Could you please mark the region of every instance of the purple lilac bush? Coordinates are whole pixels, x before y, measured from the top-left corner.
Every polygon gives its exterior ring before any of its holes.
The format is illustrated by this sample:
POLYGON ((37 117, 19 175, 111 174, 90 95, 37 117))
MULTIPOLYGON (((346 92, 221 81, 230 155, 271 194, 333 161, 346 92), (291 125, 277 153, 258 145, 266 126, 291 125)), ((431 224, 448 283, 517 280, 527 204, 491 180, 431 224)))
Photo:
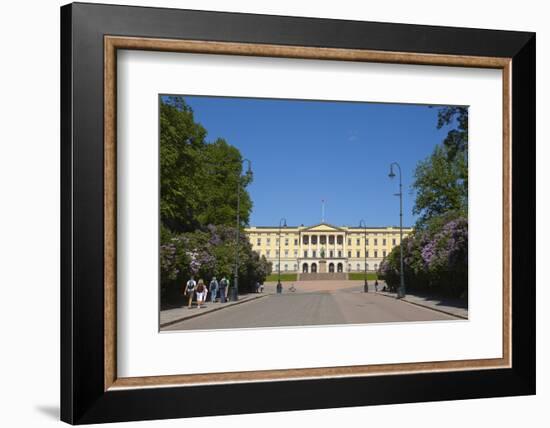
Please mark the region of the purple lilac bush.
MULTIPOLYGON (((467 292, 468 258, 468 223, 466 217, 461 216, 449 220, 430 230, 420 230, 403 240, 403 250, 404 268, 406 285, 409 290, 432 290, 442 294, 448 294, 456 296, 465 296, 467 292)), ((393 289, 399 284, 400 250, 398 245, 379 266, 379 274, 388 284, 393 289)))

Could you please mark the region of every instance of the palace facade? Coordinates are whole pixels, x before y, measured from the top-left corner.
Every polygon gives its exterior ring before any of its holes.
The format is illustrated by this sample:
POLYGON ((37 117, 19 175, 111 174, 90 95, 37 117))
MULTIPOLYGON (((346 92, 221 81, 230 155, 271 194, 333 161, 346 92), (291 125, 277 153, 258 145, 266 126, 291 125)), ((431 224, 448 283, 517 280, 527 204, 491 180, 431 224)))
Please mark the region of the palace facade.
MULTIPOLYGON (((297 273, 354 272, 364 272, 366 255, 366 271, 376 271, 381 262, 400 241, 399 227, 338 227, 325 223, 321 223, 310 227, 303 226, 295 227, 252 227, 245 229, 247 235, 253 248, 258 254, 266 257, 272 264, 274 273, 278 271, 279 255, 280 251, 281 272, 297 273)), ((412 232, 412 228, 403 228, 403 238, 412 232)))

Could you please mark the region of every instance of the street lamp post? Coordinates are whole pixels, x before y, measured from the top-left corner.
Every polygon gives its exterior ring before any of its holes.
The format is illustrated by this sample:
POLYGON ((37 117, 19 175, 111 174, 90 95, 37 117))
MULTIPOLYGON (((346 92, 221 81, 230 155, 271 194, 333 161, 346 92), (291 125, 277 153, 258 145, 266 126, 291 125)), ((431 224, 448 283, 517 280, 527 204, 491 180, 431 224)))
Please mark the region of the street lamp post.
POLYGON ((279 223, 278 240, 278 275, 277 292, 280 293, 282 292, 282 286, 280 277, 281 273, 281 227, 285 227, 285 229, 287 225, 286 222, 286 218, 281 218, 279 223))
POLYGON ((396 176, 392 167, 396 166, 399 172, 399 193, 395 194, 395 196, 399 196, 400 200, 400 286, 397 294, 397 298, 404 298, 406 293, 404 277, 403 249, 403 230, 402 221, 403 215, 402 192, 402 179, 401 168, 398 162, 394 162, 390 164, 390 170, 389 177, 392 179, 396 176))
POLYGON ((231 287, 230 300, 233 301, 238 301, 238 280, 239 258, 240 225, 240 196, 242 173, 242 163, 247 162, 248 169, 247 167, 246 177, 251 177, 252 173, 251 164, 250 160, 244 158, 241 162, 241 168, 239 172, 237 184, 237 204, 236 227, 235 259, 234 282, 232 289, 231 287))
POLYGON ((363 227, 364 229, 364 292, 368 292, 367 271, 367 243, 366 245, 367 239, 367 235, 366 222, 362 219, 361 218, 359 225, 359 227, 363 227))

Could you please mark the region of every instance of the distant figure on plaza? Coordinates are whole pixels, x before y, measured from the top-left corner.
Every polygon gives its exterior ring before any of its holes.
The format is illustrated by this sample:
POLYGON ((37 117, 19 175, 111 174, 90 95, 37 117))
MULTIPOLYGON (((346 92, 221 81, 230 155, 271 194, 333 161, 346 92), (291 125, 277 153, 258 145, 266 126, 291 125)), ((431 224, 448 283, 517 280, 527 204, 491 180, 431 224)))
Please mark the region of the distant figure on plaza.
POLYGON ((206 299, 206 298, 208 291, 202 279, 199 279, 196 292, 197 300, 197 307, 201 309, 201 305, 206 299))
POLYGON ((225 276, 224 275, 219 283, 220 302, 223 303, 227 302, 226 301, 226 293, 228 286, 228 282, 225 276))
POLYGON ((186 286, 184 291, 184 295, 187 296, 188 300, 188 308, 191 308, 192 304, 193 297, 196 285, 196 283, 193 277, 192 277, 187 281, 186 286))
POLYGON ((211 281, 209 287, 209 291, 211 295, 211 302, 214 303, 215 303, 218 291, 219 285, 217 280, 215 276, 214 276, 211 281))
POLYGON ((255 286, 255 291, 256 293, 260 293, 260 282, 258 281, 256 281, 255 286))
POLYGON ((376 293, 378 290, 378 282, 376 278, 374 285, 376 293))
POLYGON ((282 293, 282 285, 280 281, 281 280, 279 280, 276 286, 276 290, 278 294, 282 293))

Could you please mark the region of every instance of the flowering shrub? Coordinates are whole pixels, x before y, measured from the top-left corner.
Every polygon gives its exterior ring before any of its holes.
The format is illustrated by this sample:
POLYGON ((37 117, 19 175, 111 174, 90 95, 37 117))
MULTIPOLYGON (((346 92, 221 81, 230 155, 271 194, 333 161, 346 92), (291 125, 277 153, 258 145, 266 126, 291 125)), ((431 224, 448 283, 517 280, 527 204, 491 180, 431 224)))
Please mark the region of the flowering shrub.
MULTIPOLYGON (((467 292, 468 260, 468 223, 466 217, 461 216, 451 219, 441 219, 425 230, 418 231, 403 240, 403 253, 405 281, 408 290, 431 290, 443 294, 458 296, 465 296, 467 292)), ((399 285, 400 277, 400 246, 394 248, 385 260, 380 264, 379 273, 391 289, 395 289, 399 285)))
MULTIPOLYGON (((233 227, 210 225, 203 230, 179 234, 175 234, 164 228, 161 229, 160 262, 161 280, 161 289, 163 293, 180 290, 191 276, 197 279, 201 278, 208 283, 215 275, 218 279, 224 276, 232 279, 234 274, 236 250, 236 231, 233 227)), ((271 273, 271 266, 264 257, 260 257, 252 248, 244 233, 241 233, 239 239, 239 291, 245 291, 252 288, 256 281, 263 282, 266 276, 271 273)))
POLYGON ((467 264, 468 223, 464 217, 447 222, 439 232, 435 233, 431 239, 424 245, 421 252, 424 263, 427 270, 435 272, 442 270, 451 270, 458 269, 467 264))

